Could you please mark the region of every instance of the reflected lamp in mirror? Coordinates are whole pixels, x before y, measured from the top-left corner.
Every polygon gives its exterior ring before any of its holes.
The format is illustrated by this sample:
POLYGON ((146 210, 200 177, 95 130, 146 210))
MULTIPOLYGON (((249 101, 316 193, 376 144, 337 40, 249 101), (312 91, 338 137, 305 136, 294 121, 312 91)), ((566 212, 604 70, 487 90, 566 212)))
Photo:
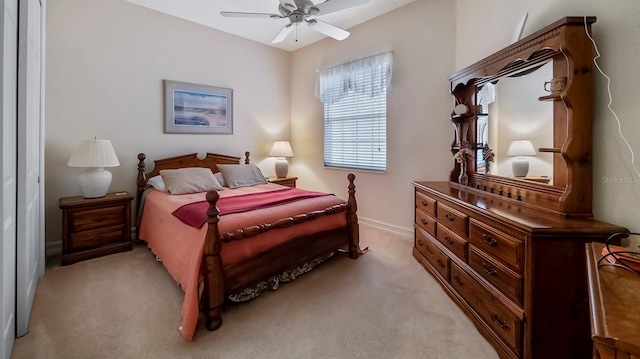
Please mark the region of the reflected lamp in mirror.
POLYGON ((287 177, 289 164, 288 164, 287 157, 294 157, 289 141, 275 141, 271 150, 269 154, 270 157, 277 157, 275 164, 275 172, 277 178, 283 178, 287 177))
POLYGON ((79 183, 84 198, 95 198, 104 197, 108 191, 112 178, 112 174, 103 167, 115 167, 120 165, 118 159, 111 143, 109 140, 100 140, 95 139, 82 141, 73 153, 67 164, 70 167, 84 167, 85 169, 79 176, 79 183))
POLYGON ((511 142, 506 154, 508 156, 516 157, 512 163, 512 170, 515 177, 524 177, 527 175, 529 168, 529 160, 524 156, 535 156, 536 152, 530 140, 515 140, 511 142))

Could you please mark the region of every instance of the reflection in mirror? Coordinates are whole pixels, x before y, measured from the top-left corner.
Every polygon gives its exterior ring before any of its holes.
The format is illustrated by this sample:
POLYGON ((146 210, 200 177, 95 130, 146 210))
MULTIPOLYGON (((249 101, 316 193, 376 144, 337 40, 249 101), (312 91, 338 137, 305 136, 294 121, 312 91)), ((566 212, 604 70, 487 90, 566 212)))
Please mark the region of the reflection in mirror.
POLYGON ((553 101, 538 101, 539 97, 550 95, 544 88, 544 84, 553 77, 553 63, 548 61, 545 65, 534 71, 518 77, 504 77, 494 84, 485 84, 477 93, 478 114, 477 119, 477 135, 478 151, 476 157, 477 172, 515 178, 512 167, 514 161, 528 161, 529 169, 525 179, 532 180, 543 183, 553 184, 553 153, 538 152, 539 148, 553 148, 553 101), (521 157, 507 154, 510 144, 517 140, 530 140, 536 150, 534 156, 521 157))

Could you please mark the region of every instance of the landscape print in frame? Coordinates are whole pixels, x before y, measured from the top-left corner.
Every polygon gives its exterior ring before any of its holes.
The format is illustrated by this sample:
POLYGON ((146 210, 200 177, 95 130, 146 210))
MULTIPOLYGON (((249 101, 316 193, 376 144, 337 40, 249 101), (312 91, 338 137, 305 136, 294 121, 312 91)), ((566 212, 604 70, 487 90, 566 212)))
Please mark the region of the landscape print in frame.
POLYGON ((168 80, 164 80, 165 98, 165 133, 194 133, 233 134, 233 112, 232 99, 233 91, 230 89, 168 80))

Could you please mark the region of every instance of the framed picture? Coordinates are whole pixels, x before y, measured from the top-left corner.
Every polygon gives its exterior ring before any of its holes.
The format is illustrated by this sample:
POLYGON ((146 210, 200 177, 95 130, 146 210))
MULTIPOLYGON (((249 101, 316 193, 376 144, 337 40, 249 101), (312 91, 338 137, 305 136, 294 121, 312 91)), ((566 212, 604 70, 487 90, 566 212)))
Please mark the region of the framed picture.
POLYGON ((165 133, 196 133, 233 134, 233 91, 229 89, 211 86, 164 80, 165 98, 165 133))

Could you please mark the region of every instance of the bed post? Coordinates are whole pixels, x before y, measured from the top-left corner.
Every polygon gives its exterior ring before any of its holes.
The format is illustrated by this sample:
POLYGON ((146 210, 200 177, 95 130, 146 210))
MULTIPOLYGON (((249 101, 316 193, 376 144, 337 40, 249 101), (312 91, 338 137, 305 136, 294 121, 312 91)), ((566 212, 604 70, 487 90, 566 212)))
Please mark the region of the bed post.
POLYGON ((250 154, 249 150, 248 152, 247 150, 245 153, 245 159, 244 163, 247 164, 251 163, 250 162, 249 158, 250 154))
MULTIPOLYGON (((146 155, 143 153, 139 153, 137 157, 139 161, 138 165, 137 184, 136 206, 135 210, 137 211, 134 213, 138 213, 141 201, 142 195, 145 189, 147 184, 146 171, 146 167, 145 163, 146 155)), ((136 227, 138 227, 138 223, 136 223, 136 227)))
POLYGON ((217 191, 213 190, 206 193, 206 198, 209 203, 209 207, 207 211, 207 219, 208 227, 205 239, 203 267, 204 265, 204 290, 203 295, 204 307, 207 317, 206 328, 211 331, 218 329, 222 324, 221 312, 224 299, 224 289, 222 269, 222 262, 220 254, 222 243, 218 227, 219 217, 219 211, 216 204, 220 196, 217 191))
POLYGON ((354 185, 355 175, 349 172, 348 177, 349 182, 348 189, 347 223, 349 232, 349 258, 356 259, 361 252, 359 246, 359 229, 357 213, 357 204, 355 196, 355 183, 354 185))

